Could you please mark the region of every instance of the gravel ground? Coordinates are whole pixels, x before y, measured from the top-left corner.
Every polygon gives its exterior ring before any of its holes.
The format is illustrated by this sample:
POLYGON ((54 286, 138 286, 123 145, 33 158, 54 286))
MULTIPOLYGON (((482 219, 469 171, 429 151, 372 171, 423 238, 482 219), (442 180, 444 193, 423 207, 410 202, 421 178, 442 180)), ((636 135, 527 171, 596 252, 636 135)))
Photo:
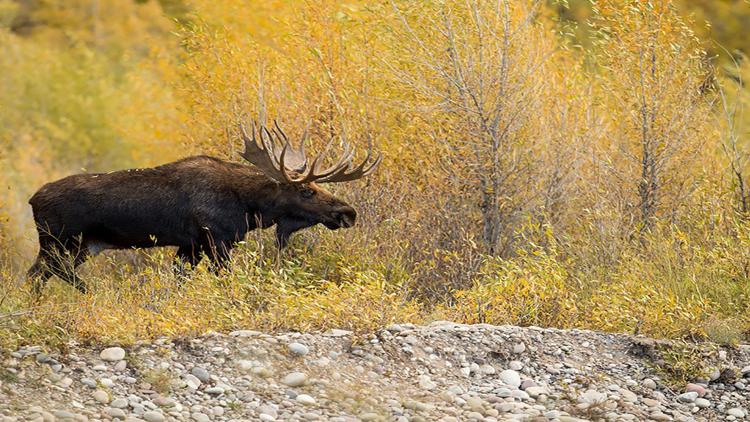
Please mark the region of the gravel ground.
POLYGON ((73 344, 65 354, 47 354, 39 347, 28 346, 4 357, 0 365, 0 421, 124 420, 129 421, 318 421, 475 421, 544 420, 563 421, 590 420, 624 421, 645 420, 750 420, 750 345, 729 348, 701 345, 705 378, 678 384, 665 373, 684 346, 637 337, 584 331, 460 324, 437 322, 426 326, 396 325, 364 338, 340 329, 321 334, 292 333, 272 335, 251 331, 238 331, 225 335, 213 333, 197 338, 140 343, 126 349, 115 347, 94 349, 73 344))

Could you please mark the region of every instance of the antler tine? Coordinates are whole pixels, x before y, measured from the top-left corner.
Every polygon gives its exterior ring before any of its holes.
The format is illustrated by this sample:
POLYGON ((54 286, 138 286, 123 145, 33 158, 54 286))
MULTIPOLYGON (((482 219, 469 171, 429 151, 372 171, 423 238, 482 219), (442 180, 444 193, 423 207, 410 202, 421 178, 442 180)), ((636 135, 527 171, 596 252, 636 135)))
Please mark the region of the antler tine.
POLYGON ((285 179, 287 183, 294 183, 298 182, 297 180, 290 177, 286 170, 287 168, 285 164, 285 155, 289 148, 289 142, 285 143, 280 154, 279 163, 280 161, 280 168, 283 169, 282 172, 285 179))
POLYGON ((301 141, 299 149, 295 149, 292 145, 289 139, 283 130, 281 129, 276 120, 274 120, 274 126, 270 131, 266 129, 269 133, 273 133, 280 141, 284 146, 288 146, 286 155, 289 165, 284 169, 294 171, 300 173, 305 172, 308 166, 308 161, 305 154, 304 143, 304 136, 301 141))
POLYGON ((340 159, 336 163, 317 175, 317 179, 325 178, 343 169, 349 168, 351 165, 351 161, 354 156, 354 152, 351 148, 347 143, 345 146, 345 150, 340 159))
POLYGON ((336 172, 318 180, 320 182, 326 182, 331 183, 351 181, 367 176, 379 165, 382 160, 382 154, 378 154, 378 157, 370 163, 371 151, 368 151, 366 158, 356 167, 353 170, 349 171, 351 166, 342 167, 336 171, 336 172))
POLYGON ((241 156, 262 171, 265 175, 274 180, 281 182, 285 182, 288 178, 285 173, 275 160, 275 153, 273 145, 270 145, 264 140, 261 131, 261 145, 259 145, 256 136, 257 127, 253 120, 252 139, 248 134, 243 124, 239 124, 240 133, 245 145, 245 149, 241 156))
MULTIPOLYGON (((289 143, 289 139, 286 134, 281 128, 278 123, 278 122, 275 118, 274 121, 274 132, 278 133, 278 136, 283 139, 284 143, 289 143)), ((301 143, 301 147, 303 147, 304 137, 301 143)))
POLYGON ((321 179, 329 175, 335 171, 341 166, 345 159, 350 158, 346 154, 340 159, 338 163, 327 169, 321 173, 317 172, 318 167, 324 154, 322 153, 316 156, 312 163, 310 167, 302 176, 299 183, 304 183, 313 182, 321 179))

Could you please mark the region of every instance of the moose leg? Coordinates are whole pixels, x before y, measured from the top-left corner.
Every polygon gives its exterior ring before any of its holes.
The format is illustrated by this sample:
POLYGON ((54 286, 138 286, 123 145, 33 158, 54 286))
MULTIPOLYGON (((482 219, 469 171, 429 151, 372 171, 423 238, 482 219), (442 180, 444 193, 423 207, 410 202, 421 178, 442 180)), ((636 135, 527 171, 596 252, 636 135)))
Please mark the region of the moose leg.
POLYGON ((33 292, 36 297, 40 296, 42 290, 49 278, 53 275, 48 266, 44 252, 41 249, 35 261, 27 272, 27 277, 32 283, 33 292))
POLYGON ((191 245, 186 246, 182 246, 178 247, 175 258, 179 261, 179 270, 181 273, 185 271, 185 265, 190 265, 191 269, 192 268, 196 267, 201 260, 202 256, 202 252, 201 248, 196 248, 191 245))
POLYGON ((58 252, 48 261, 50 265, 50 269, 53 274, 77 289, 82 293, 86 293, 87 289, 85 284, 77 275, 75 269, 89 258, 89 253, 87 249, 83 248, 77 248, 73 250, 66 250, 66 252, 58 252))
POLYGON ((229 267, 231 255, 231 251, 233 247, 233 243, 228 241, 216 241, 209 246, 204 248, 212 264, 211 267, 213 272, 217 274, 223 269, 229 267))
POLYGON ((178 279, 178 285, 181 285, 189 275, 189 271, 193 271, 202 259, 202 249, 199 247, 195 247, 192 245, 184 245, 179 247, 176 253, 173 269, 178 279))

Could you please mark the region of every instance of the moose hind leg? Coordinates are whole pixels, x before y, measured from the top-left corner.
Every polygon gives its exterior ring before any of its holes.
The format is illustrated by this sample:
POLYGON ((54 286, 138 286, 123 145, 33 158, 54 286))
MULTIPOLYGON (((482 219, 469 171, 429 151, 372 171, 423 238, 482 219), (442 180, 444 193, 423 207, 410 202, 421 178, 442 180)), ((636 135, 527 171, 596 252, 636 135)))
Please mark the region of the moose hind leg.
POLYGON ((81 264, 86 261, 89 256, 88 248, 77 248, 73 250, 68 249, 64 252, 57 252, 50 263, 50 268, 52 273, 61 279, 77 289, 82 293, 86 293, 87 289, 86 285, 78 276, 75 270, 81 264))
POLYGON ((31 282, 34 295, 38 297, 41 293, 49 278, 53 275, 47 263, 44 252, 40 251, 35 261, 27 272, 27 277, 31 282))

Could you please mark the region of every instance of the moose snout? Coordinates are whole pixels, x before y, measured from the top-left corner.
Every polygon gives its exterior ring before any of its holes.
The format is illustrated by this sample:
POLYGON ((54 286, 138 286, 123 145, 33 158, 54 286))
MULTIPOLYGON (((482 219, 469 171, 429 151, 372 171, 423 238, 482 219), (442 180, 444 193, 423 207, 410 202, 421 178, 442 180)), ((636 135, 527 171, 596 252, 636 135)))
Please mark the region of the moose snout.
POLYGON ((355 223, 357 215, 356 210, 349 206, 345 206, 340 208, 333 213, 333 218, 339 223, 340 227, 347 228, 352 227, 355 223))

